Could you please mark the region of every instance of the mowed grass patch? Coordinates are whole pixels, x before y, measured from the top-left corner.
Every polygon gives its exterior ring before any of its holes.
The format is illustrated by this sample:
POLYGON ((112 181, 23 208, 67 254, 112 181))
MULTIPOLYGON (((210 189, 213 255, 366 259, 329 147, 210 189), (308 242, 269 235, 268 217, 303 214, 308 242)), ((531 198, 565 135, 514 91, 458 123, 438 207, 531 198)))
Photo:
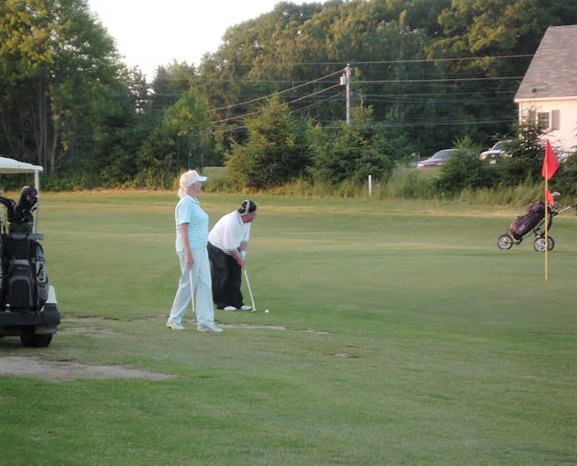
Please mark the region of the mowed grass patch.
MULTIPOLYGON (((508 251, 500 251, 495 243, 517 213, 514 209, 497 211, 476 206, 255 196, 259 209, 248 254, 248 272, 259 311, 269 308, 270 314, 215 311, 226 332, 220 335, 198 334, 191 323, 185 332, 172 332, 163 327, 176 289, 178 266, 174 251, 174 193, 106 194, 70 196, 44 194, 40 223, 50 280, 55 285, 64 323, 47 350, 23 349, 15 339, 0 339, 1 355, 41 356, 45 361, 71 361, 95 365, 120 365, 178 376, 170 380, 78 380, 58 383, 21 377, 0 377, 0 433, 12 447, 3 455, 3 464, 91 465, 156 464, 208 465, 259 464, 283 465, 486 464, 519 465, 571 464, 577 461, 575 423, 577 409, 575 293, 576 219, 571 216, 558 219, 552 230, 557 246, 549 255, 549 281, 544 281, 544 255, 533 251, 530 239, 508 251)), ((242 201, 241 197, 205 195, 200 200, 214 222, 242 201)))

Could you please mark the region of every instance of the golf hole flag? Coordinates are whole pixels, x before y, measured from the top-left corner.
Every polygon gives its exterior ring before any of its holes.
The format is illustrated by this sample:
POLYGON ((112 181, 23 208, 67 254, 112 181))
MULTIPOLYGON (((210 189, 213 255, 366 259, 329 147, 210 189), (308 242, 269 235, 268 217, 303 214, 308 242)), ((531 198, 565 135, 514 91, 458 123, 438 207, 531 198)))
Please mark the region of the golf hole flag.
POLYGON ((548 180, 550 180, 558 169, 559 165, 558 161, 549 141, 548 139, 546 142, 546 148, 542 171, 542 176, 548 180))
POLYGON ((548 240, 549 207, 547 204, 554 204, 553 198, 548 188, 548 182, 553 176, 559 167, 558 161, 549 141, 550 140, 546 140, 546 148, 542 171, 542 175, 545 179, 545 196, 546 204, 544 230, 545 234, 544 237, 545 241, 544 245, 545 267, 545 280, 548 281, 548 260, 549 238, 548 240))

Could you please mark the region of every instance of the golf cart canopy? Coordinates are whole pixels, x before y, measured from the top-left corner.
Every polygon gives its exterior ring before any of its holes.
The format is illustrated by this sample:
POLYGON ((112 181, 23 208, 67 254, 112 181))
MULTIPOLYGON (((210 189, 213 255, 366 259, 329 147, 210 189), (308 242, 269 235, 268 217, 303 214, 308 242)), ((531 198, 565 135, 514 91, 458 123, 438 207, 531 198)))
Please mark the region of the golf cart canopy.
POLYGON ((10 158, 0 157, 0 174, 29 173, 37 173, 43 171, 43 167, 22 162, 10 158))
POLYGON ((0 157, 0 174, 9 174, 30 173, 34 173, 34 182, 36 190, 39 191, 39 173, 43 171, 43 166, 34 165, 27 163, 18 161, 10 158, 0 157))

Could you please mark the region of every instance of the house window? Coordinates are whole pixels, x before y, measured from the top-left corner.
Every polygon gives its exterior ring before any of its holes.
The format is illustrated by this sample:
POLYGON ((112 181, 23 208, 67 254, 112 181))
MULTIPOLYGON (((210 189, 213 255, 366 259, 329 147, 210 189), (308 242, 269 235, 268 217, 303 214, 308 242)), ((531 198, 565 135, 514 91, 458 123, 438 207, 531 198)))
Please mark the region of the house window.
POLYGON ((537 115, 537 123, 540 128, 544 130, 550 129, 550 116, 549 112, 538 112, 537 115))
POLYGON ((560 110, 553 110, 545 112, 538 112, 534 110, 530 110, 527 115, 527 122, 534 124, 538 124, 539 127, 544 130, 560 130, 560 110))

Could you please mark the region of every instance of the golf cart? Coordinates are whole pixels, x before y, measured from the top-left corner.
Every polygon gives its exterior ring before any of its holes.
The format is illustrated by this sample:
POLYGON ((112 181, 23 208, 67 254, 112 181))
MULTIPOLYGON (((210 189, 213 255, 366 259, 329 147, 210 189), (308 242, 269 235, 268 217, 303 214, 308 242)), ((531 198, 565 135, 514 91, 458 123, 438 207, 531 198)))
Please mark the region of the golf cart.
POLYGON ((38 208, 39 173, 43 171, 43 167, 21 162, 8 158, 0 157, 0 176, 25 173, 34 174, 34 187, 26 186, 22 189, 18 202, 0 195, 0 284, 0 338, 7 336, 19 336, 23 345, 30 347, 48 347, 60 321, 60 314, 56 306, 56 298, 53 286, 48 284, 48 276, 42 247, 39 242, 44 236, 37 232, 38 208))

